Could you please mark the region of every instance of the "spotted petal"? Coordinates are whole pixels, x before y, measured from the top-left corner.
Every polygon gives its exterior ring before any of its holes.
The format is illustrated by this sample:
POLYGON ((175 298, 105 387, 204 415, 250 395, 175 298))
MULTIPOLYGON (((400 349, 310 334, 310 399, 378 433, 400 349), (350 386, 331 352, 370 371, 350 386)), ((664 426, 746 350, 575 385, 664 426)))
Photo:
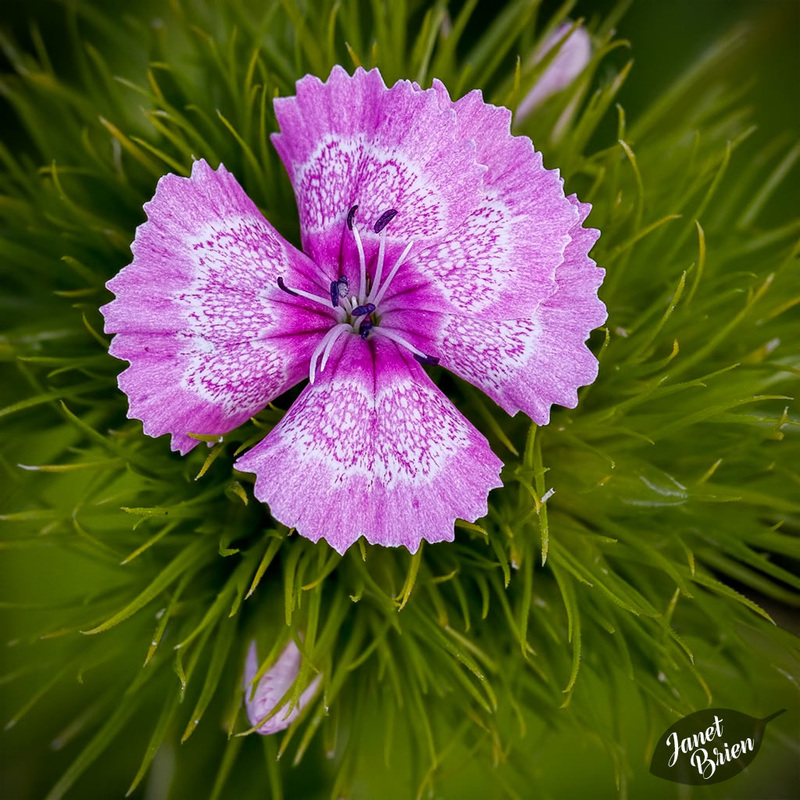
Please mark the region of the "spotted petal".
POLYGON ((324 539, 341 554, 362 535, 373 544, 404 546, 414 553, 423 539, 432 542, 453 540, 455 518, 473 521, 487 513, 487 492, 501 485, 498 476, 502 464, 492 452, 485 438, 456 410, 407 351, 378 335, 363 339, 349 333, 340 340, 321 378, 306 388, 281 421, 265 439, 237 462, 236 469, 256 473, 255 496, 269 505, 273 517, 313 541, 324 539))
POLYGON ((487 167, 481 191, 472 209, 459 226, 451 228, 441 240, 416 242, 406 266, 390 288, 384 310, 405 309, 440 311, 483 318, 510 319, 529 315, 556 290, 555 276, 579 213, 564 195, 563 182, 557 170, 547 170, 529 138, 510 135, 511 111, 485 103, 480 92, 475 90, 454 103, 441 83, 436 80, 433 86, 442 108, 455 111, 459 138, 476 142, 476 159, 487 167))
POLYGON ((584 344, 590 332, 606 320, 606 308, 596 295, 605 273, 587 254, 600 234, 597 230, 583 228, 581 224, 592 208, 571 196, 567 199, 579 212, 578 222, 571 230, 563 261, 556 270, 556 291, 529 316, 510 319, 409 311, 387 315, 386 322, 414 332, 409 338, 420 348, 440 356, 442 365, 477 386, 512 415, 521 410, 539 424, 548 424, 551 404, 574 408, 577 404, 577 388, 594 382, 598 367, 597 360, 584 344))
MULTIPOLYGON (((475 161, 475 144, 459 132, 454 110, 441 105, 434 90, 423 91, 406 80, 387 89, 379 72, 357 69, 352 77, 337 65, 325 83, 310 75, 297 82, 297 96, 275 100, 275 110, 281 132, 271 138, 287 169, 297 197, 304 251, 333 275, 338 268, 347 214, 352 205, 358 204, 357 224, 363 227, 367 257, 371 261, 377 246, 372 224, 390 208, 399 213, 386 231, 390 239, 405 243, 410 239, 434 242, 459 226, 477 205, 485 167, 475 161)), ((352 264, 352 248, 344 255, 352 264)))
POLYGON ((565 195, 558 172, 545 170, 529 138, 510 135, 510 111, 484 103, 479 92, 472 92, 453 104, 442 84, 434 86, 443 105, 455 108, 461 135, 476 140, 476 158, 487 165, 482 202, 459 229, 443 241, 414 253, 401 279, 394 282, 383 308, 382 324, 404 332, 417 347, 440 358, 442 364, 480 388, 512 415, 522 410, 541 425, 549 422, 551 404, 576 407, 578 387, 591 383, 597 375, 597 361, 584 344, 591 331, 605 320, 606 312, 596 293, 605 273, 588 256, 599 232, 581 227, 591 207, 565 195))
POLYGON ((185 453, 198 443, 186 434, 219 434, 232 430, 306 375, 311 352, 333 320, 333 312, 321 306, 311 311, 276 288, 279 275, 290 285, 325 295, 327 291, 319 281, 317 269, 309 259, 286 242, 264 218, 232 175, 222 166, 214 172, 204 160, 195 162, 190 179, 168 174, 160 180, 153 200, 144 206, 149 220, 138 228, 132 249, 135 260, 107 284, 117 298, 102 308, 107 333, 116 333, 109 352, 131 364, 119 377, 119 386, 129 397, 129 417, 142 420, 147 435, 172 434, 172 448, 185 453))

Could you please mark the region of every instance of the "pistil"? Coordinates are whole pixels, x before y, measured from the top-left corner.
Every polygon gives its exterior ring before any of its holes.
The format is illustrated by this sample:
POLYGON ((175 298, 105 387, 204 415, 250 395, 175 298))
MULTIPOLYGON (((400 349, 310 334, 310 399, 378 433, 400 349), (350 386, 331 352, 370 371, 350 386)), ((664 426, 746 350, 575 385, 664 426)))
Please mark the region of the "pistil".
POLYGON ((312 354, 310 362, 309 381, 312 385, 315 381, 318 361, 322 357, 319 372, 323 371, 333 347, 336 341, 344 334, 352 331, 351 325, 347 323, 339 323, 331 328, 323 337, 312 354))
POLYGON ((360 302, 365 297, 366 289, 366 260, 362 241, 357 227, 352 228, 359 255, 359 280, 358 297, 360 302))
POLYGON ((376 283, 373 287, 367 300, 377 306, 383 298, 391 282, 405 261, 413 245, 413 241, 407 244, 404 250, 387 277, 382 286, 380 286, 376 283))

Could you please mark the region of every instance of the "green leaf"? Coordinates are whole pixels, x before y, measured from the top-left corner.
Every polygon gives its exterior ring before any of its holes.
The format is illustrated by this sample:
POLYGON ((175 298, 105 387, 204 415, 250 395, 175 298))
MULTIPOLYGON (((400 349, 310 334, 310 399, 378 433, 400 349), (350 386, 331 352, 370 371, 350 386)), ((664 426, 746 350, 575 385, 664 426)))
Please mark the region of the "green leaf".
POLYGON ((140 610, 160 594, 185 572, 199 568, 200 562, 209 555, 208 544, 204 539, 197 539, 194 543, 183 549, 158 575, 144 590, 122 609, 102 624, 92 629, 82 632, 87 635, 92 635, 103 632, 128 619, 140 610))

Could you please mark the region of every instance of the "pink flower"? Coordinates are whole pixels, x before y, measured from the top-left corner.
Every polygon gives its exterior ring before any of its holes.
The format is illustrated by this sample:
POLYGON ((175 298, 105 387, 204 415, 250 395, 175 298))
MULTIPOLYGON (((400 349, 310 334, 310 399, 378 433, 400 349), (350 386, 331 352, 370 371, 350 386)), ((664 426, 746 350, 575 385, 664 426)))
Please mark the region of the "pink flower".
MULTIPOLYGON (((252 684, 259 667, 256 643, 254 639, 250 645, 245 665, 244 684, 246 709, 251 726, 255 726, 276 708, 299 674, 302 655, 294 642, 290 640, 277 660, 262 676, 254 688, 252 684)), ((276 733, 289 727, 315 695, 321 682, 321 676, 317 676, 300 696, 297 705, 289 710, 288 703, 285 711, 279 710, 258 728, 258 733, 265 735, 276 733)))
POLYGON ((589 34, 582 26, 572 30, 574 23, 566 22, 560 26, 542 43, 535 57, 535 64, 544 59, 553 48, 560 44, 560 49, 528 93, 519 104, 516 113, 518 121, 529 114, 554 94, 568 87, 581 73, 591 60, 592 46, 589 34))
POLYGON ((129 417, 142 419, 146 435, 172 434, 172 447, 184 454, 197 444, 187 433, 216 435, 230 431, 308 375, 311 380, 279 424, 235 466, 256 475, 255 494, 279 521, 315 542, 322 538, 342 553, 362 535, 371 543, 417 549, 421 541, 452 541, 456 517, 473 521, 487 513, 487 492, 499 486, 500 463, 485 439, 433 384, 421 365, 438 363, 480 388, 510 414, 522 410, 539 424, 548 423, 551 403, 575 408, 578 388, 595 380, 598 363, 583 342, 607 315, 596 294, 604 274, 587 255, 599 232, 581 227, 591 207, 565 195, 557 171, 547 171, 529 139, 510 135, 510 111, 486 104, 476 91, 453 103, 441 82, 428 91, 404 80, 387 89, 378 70, 350 75, 336 66, 325 84, 310 75, 297 82, 297 96, 274 101, 280 129, 272 139, 289 173, 297 197, 304 253, 294 248, 264 218, 230 173, 198 160, 189 179, 163 176, 132 246, 134 261, 107 284, 117 298, 103 308, 107 333, 116 333, 110 353, 131 363, 118 379, 130 402, 129 417))

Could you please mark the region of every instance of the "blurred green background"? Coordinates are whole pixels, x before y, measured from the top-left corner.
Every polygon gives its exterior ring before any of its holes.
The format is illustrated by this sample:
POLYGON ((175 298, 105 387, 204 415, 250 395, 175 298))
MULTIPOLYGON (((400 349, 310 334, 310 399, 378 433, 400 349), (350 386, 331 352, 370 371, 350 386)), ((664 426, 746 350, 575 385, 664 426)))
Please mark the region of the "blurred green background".
MULTIPOLYGON (((635 66, 618 99, 632 120, 709 46, 735 24, 747 27, 747 46, 725 65, 727 80, 753 86, 745 98, 762 132, 744 147, 744 158, 780 134, 791 144, 800 129, 800 4, 794 0, 639 0, 618 24, 619 36, 630 41, 635 66)), ((52 737, 101 691, 103 687, 75 685, 72 697, 61 692, 39 706, 17 726, 3 734, 0 796, 5 800, 27 800, 42 797, 75 756, 51 746, 52 737)), ((612 766, 598 743, 568 729, 554 733, 532 719, 529 757, 541 779, 528 796, 547 798, 602 798, 615 796, 612 766)), ((88 586, 100 593, 118 574, 73 553, 41 550, 4 551, 0 560, 0 602, 46 604, 85 593, 88 586)), ((737 800, 790 798, 800 783, 800 707, 792 697, 790 712, 769 729, 760 755, 747 771, 725 785, 722 796, 737 800)), ((644 763, 647 726, 635 690, 617 686, 622 703, 613 710, 637 771, 630 788, 632 798, 702 798, 705 788, 676 787, 648 776, 644 763)), ((8 0, 0 8, 0 25, 29 47, 28 19, 37 20, 57 68, 70 75, 69 49, 58 50, 63 28, 57 2, 8 0)), ((106 752, 70 796, 93 799, 122 797, 141 759, 141 739, 129 748, 124 739, 106 752)), ((9 645, 0 651, 0 675, 23 669, 11 653, 15 644, 46 624, 48 612, 31 609, 23 614, 0 606, 2 637, 9 645)), ((219 735, 209 724, 183 746, 199 771, 212 781, 219 735)), ((1 450, 3 461, 0 465, 0 508, 16 510, 25 506, 14 465, 24 457, 1 450)), ((243 766, 261 760, 263 743, 250 736, 225 796, 233 798, 254 788, 246 784, 256 772, 243 766)), ((800 175, 796 165, 791 178, 773 197, 767 211, 785 220, 799 211, 797 185, 800 175)), ((9 718, 38 687, 34 680, 0 685, 0 718, 9 718)), ((160 799, 173 755, 168 748, 157 757, 151 779, 135 796, 152 800, 160 799)), ((93 6, 145 19, 158 15, 162 4, 153 0, 133 0, 120 9, 117 0, 93 0, 93 6)), ((327 782, 327 776, 304 773, 302 765, 290 778, 287 797, 308 797, 327 782)), ((3 140, 23 152, 28 145, 9 105, 0 100, 0 122, 3 140)), ((451 796, 471 797, 478 767, 465 762, 459 775, 452 775, 451 796)), ((726 696, 717 696, 716 703, 752 712, 750 687, 730 685, 726 696)), ((30 463, 48 463, 48 452, 58 450, 63 443, 34 438, 24 460, 30 463)), ((760 702, 771 704, 758 710, 766 714, 788 702, 783 688, 759 687, 760 702)), ((579 2, 571 16, 600 17, 614 4, 609 2, 579 2)), ((479 4, 474 31, 500 11, 501 4, 485 1, 479 4)), ((796 628, 796 611, 769 604, 770 611, 787 626, 796 628)), ((401 762, 397 762, 396 798, 409 797, 401 762)), ((712 672, 715 668, 713 654, 697 653, 712 672)), ((138 54, 117 53, 119 60, 129 65, 138 54)), ((542 17, 558 8, 558 3, 544 3, 542 17)), ((380 751, 381 729, 375 728, 376 749, 380 751)), ((600 138, 614 131, 613 119, 600 138)), ((374 758, 376 772, 382 769, 380 758, 374 758)), ((626 53, 613 56, 624 62, 626 53)), ((148 57, 141 53, 142 69, 148 57)))

